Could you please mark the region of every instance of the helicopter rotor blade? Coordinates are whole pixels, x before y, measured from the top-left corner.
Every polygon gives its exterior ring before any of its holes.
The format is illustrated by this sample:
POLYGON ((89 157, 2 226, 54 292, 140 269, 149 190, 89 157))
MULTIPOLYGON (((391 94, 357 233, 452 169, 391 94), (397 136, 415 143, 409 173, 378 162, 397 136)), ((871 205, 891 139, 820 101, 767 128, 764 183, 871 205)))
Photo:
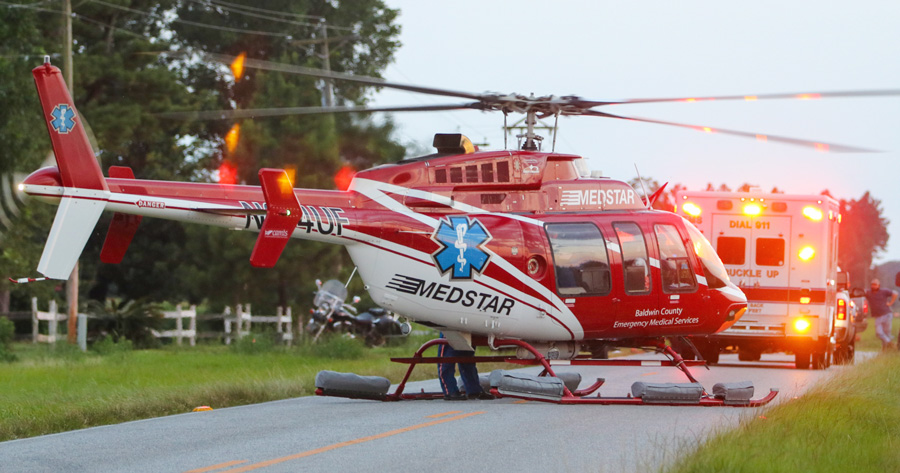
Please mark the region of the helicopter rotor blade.
MULTIPOLYGON (((485 95, 427 87, 389 82, 384 79, 309 68, 295 65, 280 63, 257 59, 244 58, 243 67, 304 75, 324 79, 332 79, 350 81, 377 87, 391 88, 432 95, 436 95, 477 100, 482 100, 485 95)), ((237 57, 228 55, 212 53, 201 53, 199 57, 228 65, 234 61, 237 57)), ((167 52, 161 54, 190 56, 186 53, 177 53, 167 52)))
POLYGON ((200 120, 219 120, 284 116, 297 115, 306 115, 336 113, 358 113, 391 112, 445 111, 450 110, 473 109, 482 110, 481 104, 476 102, 467 104, 378 107, 295 107, 273 108, 200 111, 167 112, 156 115, 162 118, 173 119, 200 120))
POLYGON ((726 101, 739 100, 751 102, 761 100, 781 99, 814 100, 828 98, 871 97, 900 96, 900 89, 883 89, 878 90, 835 91, 827 92, 787 93, 760 94, 756 95, 738 95, 694 97, 654 98, 646 98, 630 99, 618 101, 600 102, 582 101, 586 104, 595 104, 593 106, 675 102, 684 102, 689 103, 707 101, 726 101))
POLYGON ((825 142, 800 139, 774 135, 762 134, 712 127, 694 125, 637 117, 629 117, 591 110, 583 112, 584 115, 627 120, 679 127, 685 128, 712 134, 722 134, 754 139, 761 142, 773 142, 810 148, 825 152, 848 153, 861 153, 880 152, 875 150, 825 142))

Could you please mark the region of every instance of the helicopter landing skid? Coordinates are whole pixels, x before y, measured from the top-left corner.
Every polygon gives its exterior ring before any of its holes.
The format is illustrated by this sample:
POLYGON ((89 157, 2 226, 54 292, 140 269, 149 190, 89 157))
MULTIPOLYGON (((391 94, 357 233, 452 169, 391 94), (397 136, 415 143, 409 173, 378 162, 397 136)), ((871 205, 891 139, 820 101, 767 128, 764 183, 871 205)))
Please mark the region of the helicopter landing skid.
POLYGON ((670 360, 629 360, 578 358, 570 360, 548 360, 528 343, 518 340, 498 340, 493 343, 495 347, 516 346, 527 350, 535 357, 529 360, 506 356, 432 357, 421 356, 423 352, 434 345, 447 344, 446 339, 435 339, 425 343, 410 358, 391 358, 393 362, 410 364, 406 374, 393 393, 378 394, 373 396, 351 396, 344 392, 319 388, 315 391, 317 395, 359 398, 387 401, 444 399, 442 392, 403 392, 416 364, 456 363, 507 363, 532 366, 539 365, 544 369, 538 376, 515 375, 510 383, 502 379, 504 372, 496 376, 492 372, 490 393, 499 398, 506 397, 563 404, 688 405, 712 406, 755 407, 766 405, 777 396, 779 390, 773 389, 765 396, 759 399, 750 399, 753 388, 747 383, 716 384, 713 394, 708 393, 690 372, 689 366, 705 365, 704 361, 685 360, 670 347, 661 342, 655 347, 667 356, 670 360), (600 377, 587 388, 570 390, 554 371, 553 366, 580 366, 675 366, 683 372, 691 383, 671 383, 659 384, 635 383, 630 394, 624 397, 604 397, 599 394, 593 395, 606 381, 600 377))

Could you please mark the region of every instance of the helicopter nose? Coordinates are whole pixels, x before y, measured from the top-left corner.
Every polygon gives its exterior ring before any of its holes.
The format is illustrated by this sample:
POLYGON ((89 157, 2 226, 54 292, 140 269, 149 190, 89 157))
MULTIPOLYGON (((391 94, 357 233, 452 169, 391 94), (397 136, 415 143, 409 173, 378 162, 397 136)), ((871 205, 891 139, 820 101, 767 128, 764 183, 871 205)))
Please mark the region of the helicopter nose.
POLYGON ((722 298, 720 301, 722 309, 719 313, 722 318, 722 324, 715 332, 720 332, 730 327, 742 317, 746 313, 748 305, 746 295, 736 286, 730 283, 725 287, 716 289, 722 298))

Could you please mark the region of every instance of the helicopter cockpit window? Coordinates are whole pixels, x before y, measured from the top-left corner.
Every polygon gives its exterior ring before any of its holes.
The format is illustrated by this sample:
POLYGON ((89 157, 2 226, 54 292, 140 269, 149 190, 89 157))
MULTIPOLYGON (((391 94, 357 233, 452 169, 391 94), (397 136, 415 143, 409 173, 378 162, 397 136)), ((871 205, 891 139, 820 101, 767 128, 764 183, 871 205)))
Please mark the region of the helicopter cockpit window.
POLYGON ((626 294, 644 294, 650 292, 651 286, 650 266, 644 237, 639 226, 634 223, 617 223, 613 225, 618 239, 623 261, 624 283, 626 294))
POLYGON ((565 296, 593 296, 609 294, 611 284, 609 263, 605 241, 599 229, 592 223, 559 223, 546 225, 546 230, 553 253, 558 294, 565 296))
POLYGON ((666 224, 655 225, 655 231, 659 247, 662 288, 664 293, 677 293, 694 292, 697 288, 696 282, 690 264, 686 248, 675 226, 666 224))
POLYGON ((704 271, 704 275, 707 287, 712 288, 718 288, 725 287, 730 280, 725 267, 721 260, 712 246, 695 226, 687 220, 682 217, 682 220, 687 230, 695 252, 699 258, 704 271))

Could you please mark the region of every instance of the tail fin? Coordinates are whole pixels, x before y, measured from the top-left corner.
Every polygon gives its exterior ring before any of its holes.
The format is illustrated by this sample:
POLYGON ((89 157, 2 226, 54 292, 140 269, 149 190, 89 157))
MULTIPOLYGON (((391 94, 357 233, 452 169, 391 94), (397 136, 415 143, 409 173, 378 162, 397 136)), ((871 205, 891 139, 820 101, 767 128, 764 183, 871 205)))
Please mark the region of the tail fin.
POLYGON ((267 211, 266 216, 250 258, 251 264, 256 267, 273 267, 279 258, 297 225, 302 215, 299 202, 293 191, 291 182, 284 170, 278 169, 264 168, 259 171, 259 176, 266 203, 267 211))
POLYGON ((60 70, 46 62, 32 71, 38 92, 64 188, 63 195, 37 270, 49 278, 58 279, 67 279, 75 265, 105 206, 110 194, 106 183, 64 81, 60 70))

